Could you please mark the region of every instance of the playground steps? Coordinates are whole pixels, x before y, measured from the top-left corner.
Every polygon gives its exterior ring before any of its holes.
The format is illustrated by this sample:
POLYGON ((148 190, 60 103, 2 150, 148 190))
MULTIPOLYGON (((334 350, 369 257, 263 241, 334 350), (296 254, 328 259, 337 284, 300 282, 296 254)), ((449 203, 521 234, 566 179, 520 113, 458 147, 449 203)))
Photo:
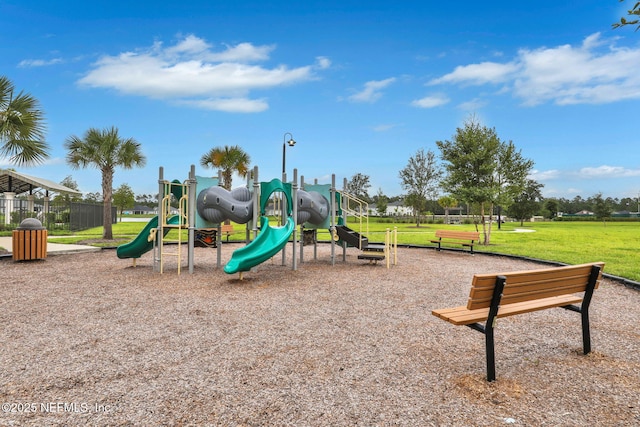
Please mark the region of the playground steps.
POLYGON ((357 248, 363 251, 368 245, 368 240, 366 237, 344 225, 336 225, 336 230, 338 237, 349 245, 357 248))
POLYGON ((362 254, 358 255, 358 259, 363 259, 376 262, 380 260, 385 260, 385 248, 384 244, 375 244, 369 243, 366 248, 362 250, 362 254))
POLYGON ((367 237, 363 236, 359 233, 343 225, 338 225, 336 229, 339 238, 345 242, 350 246, 356 247, 362 251, 362 253, 358 255, 358 259, 363 259, 371 261, 385 260, 385 248, 384 244, 372 243, 369 242, 367 237))

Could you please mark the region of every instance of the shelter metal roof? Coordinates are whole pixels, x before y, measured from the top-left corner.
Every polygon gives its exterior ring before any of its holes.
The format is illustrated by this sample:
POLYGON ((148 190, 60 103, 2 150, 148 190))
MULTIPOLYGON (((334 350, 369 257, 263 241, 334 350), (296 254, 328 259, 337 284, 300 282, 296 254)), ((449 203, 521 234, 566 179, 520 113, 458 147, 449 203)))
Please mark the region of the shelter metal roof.
POLYGON ((83 193, 54 182, 41 178, 31 176, 11 170, 0 169, 0 193, 9 192, 20 194, 32 191, 38 188, 41 188, 52 192, 68 194, 75 194, 80 195, 83 193))

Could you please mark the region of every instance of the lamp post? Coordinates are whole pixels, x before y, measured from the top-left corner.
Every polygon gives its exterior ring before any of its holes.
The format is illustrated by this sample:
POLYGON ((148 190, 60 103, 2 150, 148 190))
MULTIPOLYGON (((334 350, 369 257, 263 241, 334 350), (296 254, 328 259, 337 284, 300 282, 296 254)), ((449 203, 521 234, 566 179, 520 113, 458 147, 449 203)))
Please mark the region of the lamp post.
POLYGON ((296 142, 293 138, 292 134, 290 132, 286 132, 283 137, 283 142, 282 163, 282 179, 285 180, 285 172, 286 148, 287 144, 292 147, 296 144, 296 142), (287 135, 289 136, 289 140, 287 142, 287 135))

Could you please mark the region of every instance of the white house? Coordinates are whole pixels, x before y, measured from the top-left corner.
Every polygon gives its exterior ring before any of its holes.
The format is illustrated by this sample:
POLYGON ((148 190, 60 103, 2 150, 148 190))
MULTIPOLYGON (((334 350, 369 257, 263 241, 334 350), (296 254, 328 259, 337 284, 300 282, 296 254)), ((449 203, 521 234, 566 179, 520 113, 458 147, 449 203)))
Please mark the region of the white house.
MULTIPOLYGON (((410 207, 404 205, 402 201, 397 201, 388 203, 387 208, 385 212, 385 216, 408 216, 413 215, 413 209, 410 207)), ((374 216, 379 216, 377 205, 373 204, 369 206, 369 215, 374 216)))

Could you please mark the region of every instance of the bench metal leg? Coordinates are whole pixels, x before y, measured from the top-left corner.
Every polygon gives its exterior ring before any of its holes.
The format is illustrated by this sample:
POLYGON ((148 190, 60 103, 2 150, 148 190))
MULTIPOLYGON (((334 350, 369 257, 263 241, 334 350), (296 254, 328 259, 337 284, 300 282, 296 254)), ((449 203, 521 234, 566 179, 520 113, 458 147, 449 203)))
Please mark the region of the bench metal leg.
POLYGON ((583 342, 583 352, 585 355, 590 353, 591 351, 590 329, 588 313, 588 306, 585 310, 584 306, 581 311, 582 322, 583 342))
POLYGON ((484 326, 479 323, 468 324, 467 326, 484 334, 485 338, 486 363, 487 381, 491 382, 496 380, 495 355, 494 330, 499 306, 506 281, 506 276, 497 276, 488 316, 486 324, 484 326))
POLYGON ((497 317, 499 305, 502 297, 506 280, 506 276, 497 276, 493 295, 485 329, 486 351, 487 377, 487 381, 491 382, 496 379, 495 366, 494 328, 497 317))
POLYGON ((588 285, 587 285, 581 306, 581 311, 583 335, 583 353, 587 354, 591 352, 590 328, 589 319, 589 307, 601 270, 600 266, 594 265, 592 268, 588 285))
POLYGON ((488 327, 485 331, 486 357, 487 381, 491 382, 496 380, 495 358, 494 335, 494 327, 488 327))
POLYGON ((591 351, 590 326, 589 317, 589 307, 600 273, 600 266, 594 265, 592 268, 589 281, 586 287, 582 302, 580 307, 573 305, 563 306, 562 308, 572 311, 577 312, 581 314, 582 331, 583 341, 583 354, 589 354, 591 351))

